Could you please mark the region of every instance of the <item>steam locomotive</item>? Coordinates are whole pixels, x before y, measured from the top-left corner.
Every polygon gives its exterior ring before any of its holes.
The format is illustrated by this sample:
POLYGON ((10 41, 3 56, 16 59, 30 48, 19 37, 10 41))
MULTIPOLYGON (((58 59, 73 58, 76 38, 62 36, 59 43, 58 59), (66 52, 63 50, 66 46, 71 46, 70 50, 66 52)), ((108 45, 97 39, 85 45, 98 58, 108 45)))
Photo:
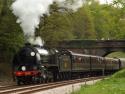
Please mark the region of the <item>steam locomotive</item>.
POLYGON ((121 63, 120 59, 114 58, 109 58, 97 56, 81 54, 75 53, 71 51, 67 50, 62 50, 50 49, 38 46, 36 46, 32 45, 28 43, 22 48, 21 48, 19 52, 14 56, 13 63, 13 76, 16 81, 18 85, 23 84, 36 83, 40 83, 50 81, 66 80, 76 78, 76 77, 78 78, 86 76, 103 74, 108 73, 114 72, 120 69, 121 67, 121 63))

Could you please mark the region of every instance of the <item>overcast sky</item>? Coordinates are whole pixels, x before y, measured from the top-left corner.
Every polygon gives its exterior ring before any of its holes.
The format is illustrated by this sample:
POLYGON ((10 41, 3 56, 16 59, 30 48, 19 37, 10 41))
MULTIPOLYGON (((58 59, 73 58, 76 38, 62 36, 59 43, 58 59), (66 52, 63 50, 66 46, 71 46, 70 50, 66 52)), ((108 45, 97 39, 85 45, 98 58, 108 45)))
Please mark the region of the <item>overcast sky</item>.
POLYGON ((114 0, 100 0, 100 2, 101 4, 106 3, 110 3, 114 0))

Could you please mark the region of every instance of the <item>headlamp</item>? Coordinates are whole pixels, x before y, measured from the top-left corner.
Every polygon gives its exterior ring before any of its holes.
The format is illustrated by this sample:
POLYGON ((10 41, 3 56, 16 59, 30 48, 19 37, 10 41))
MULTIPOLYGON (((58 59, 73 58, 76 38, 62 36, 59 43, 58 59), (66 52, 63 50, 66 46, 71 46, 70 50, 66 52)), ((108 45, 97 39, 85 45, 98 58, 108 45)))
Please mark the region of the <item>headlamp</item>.
POLYGON ((31 52, 31 56, 35 56, 35 52, 31 52))
POLYGON ((21 71, 26 71, 26 67, 24 66, 23 65, 21 69, 23 70, 21 71))

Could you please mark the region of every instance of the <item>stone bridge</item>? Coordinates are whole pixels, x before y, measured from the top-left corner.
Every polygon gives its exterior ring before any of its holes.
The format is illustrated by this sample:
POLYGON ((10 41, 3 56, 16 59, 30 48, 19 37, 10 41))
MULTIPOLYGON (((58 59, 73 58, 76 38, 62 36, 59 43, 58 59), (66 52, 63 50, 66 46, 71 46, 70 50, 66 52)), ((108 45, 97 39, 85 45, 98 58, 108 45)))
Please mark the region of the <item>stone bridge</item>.
POLYGON ((101 56, 105 56, 113 52, 121 51, 124 52, 125 50, 125 40, 72 40, 68 41, 64 41, 60 42, 58 47, 61 48, 63 48, 71 50, 75 52, 78 52, 86 54, 96 55, 101 56))

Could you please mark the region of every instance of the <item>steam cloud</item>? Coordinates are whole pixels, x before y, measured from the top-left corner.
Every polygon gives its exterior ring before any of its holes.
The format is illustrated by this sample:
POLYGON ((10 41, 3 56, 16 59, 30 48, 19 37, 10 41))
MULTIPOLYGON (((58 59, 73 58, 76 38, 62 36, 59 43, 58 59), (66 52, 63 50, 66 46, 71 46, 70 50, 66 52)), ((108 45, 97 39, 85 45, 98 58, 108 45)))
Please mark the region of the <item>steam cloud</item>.
POLYGON ((44 41, 40 38, 42 37, 37 36, 39 37, 31 37, 27 39, 28 42, 34 45, 44 46, 42 45, 44 45, 44 41))
POLYGON ((49 12, 49 5, 50 5, 54 2, 58 2, 56 3, 60 5, 58 6, 64 6, 62 7, 70 8, 75 11, 80 7, 82 6, 83 2, 83 0, 72 0, 72 4, 71 2, 68 1, 70 0, 15 0, 15 1, 11 6, 12 11, 15 16, 17 16, 18 20, 17 18, 17 23, 19 23, 24 33, 26 39, 27 38, 29 40, 28 38, 31 38, 32 37, 34 41, 38 41, 37 40, 34 39, 38 39, 39 42, 40 40, 41 42, 40 37, 36 38, 35 37, 35 29, 38 28, 39 28, 40 19, 43 15, 44 14, 48 14, 49 12))

